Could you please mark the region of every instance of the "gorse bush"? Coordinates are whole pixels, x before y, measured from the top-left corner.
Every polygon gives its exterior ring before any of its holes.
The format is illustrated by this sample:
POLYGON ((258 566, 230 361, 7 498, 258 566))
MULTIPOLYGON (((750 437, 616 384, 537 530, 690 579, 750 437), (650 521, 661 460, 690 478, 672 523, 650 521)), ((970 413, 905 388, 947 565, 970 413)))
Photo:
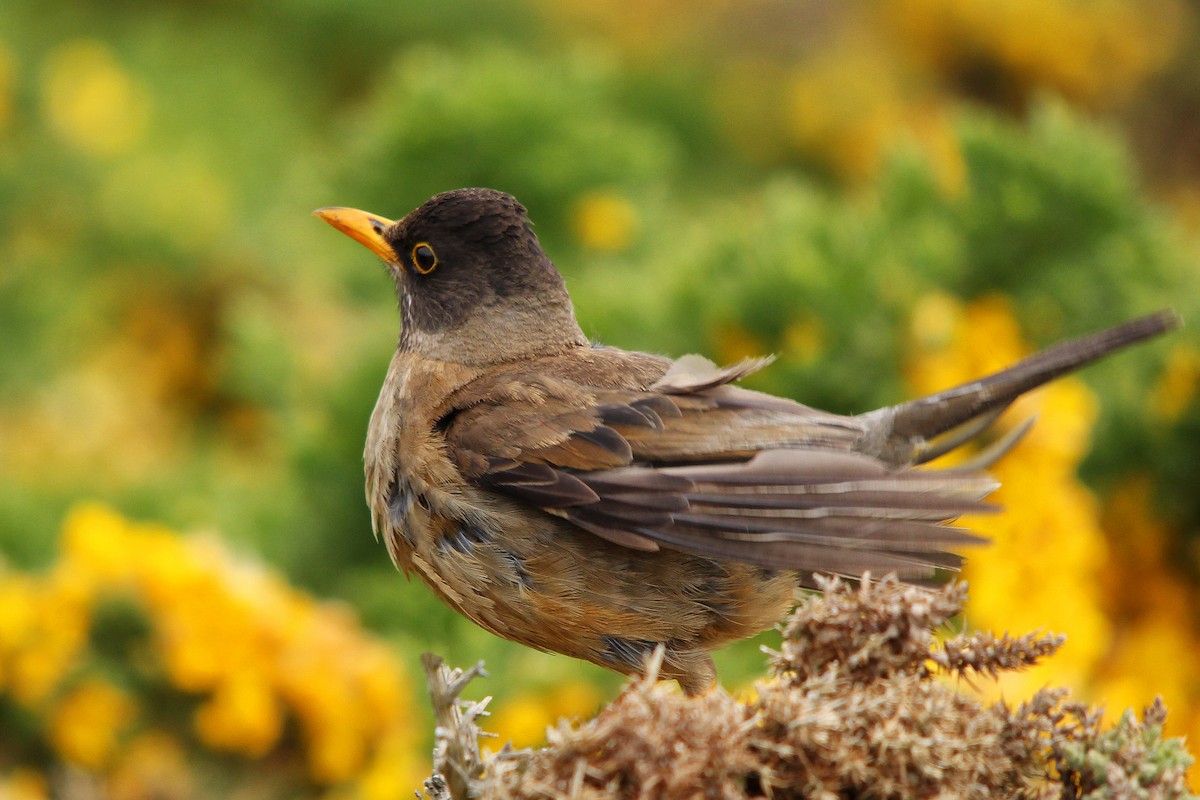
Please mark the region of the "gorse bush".
POLYGON ((72 783, 80 780, 113 797, 211 796, 240 784, 254 784, 257 796, 399 796, 416 776, 413 689, 390 648, 363 631, 348 608, 312 600, 260 565, 232 557, 215 538, 184 538, 160 526, 131 523, 99 505, 77 508, 64 525, 61 557, 41 575, 0 570, 0 776, 8 775, 5 792, 24 785, 28 796, 70 796, 72 783))
MULTIPOLYGON (((655 797, 914 798, 925 797, 1006 798, 1192 798, 1183 779, 1191 760, 1180 741, 1162 737, 1165 710, 1157 700, 1139 722, 1130 712, 1106 731, 1097 712, 1066 700, 1064 690, 1044 688, 1022 705, 982 704, 961 694, 939 675, 961 680, 1020 669, 1052 656, 1064 640, 1051 634, 998 638, 980 631, 935 642, 931 632, 962 611, 966 584, 951 584, 937 592, 866 580, 857 588, 826 579, 823 596, 805 598, 784 627, 782 651, 771 655, 772 678, 755 683, 753 696, 739 700, 719 689, 688 699, 649 678, 636 682, 595 718, 582 723, 561 723, 549 732, 549 746, 536 752, 480 758, 472 743, 481 735, 479 707, 468 703, 460 716, 442 713, 436 768, 442 771, 425 785, 434 797, 467 798, 655 797)), ((439 711, 456 700, 434 690, 439 711)))

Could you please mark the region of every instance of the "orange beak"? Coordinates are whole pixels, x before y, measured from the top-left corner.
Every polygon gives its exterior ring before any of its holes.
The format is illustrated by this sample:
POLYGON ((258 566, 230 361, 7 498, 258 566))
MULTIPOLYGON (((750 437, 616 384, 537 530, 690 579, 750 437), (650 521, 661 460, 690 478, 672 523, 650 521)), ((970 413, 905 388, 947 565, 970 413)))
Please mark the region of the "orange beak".
POLYGON ((323 207, 312 213, 366 247, 389 264, 398 265, 398 257, 383 235, 384 231, 394 223, 390 220, 358 209, 342 207, 323 207))

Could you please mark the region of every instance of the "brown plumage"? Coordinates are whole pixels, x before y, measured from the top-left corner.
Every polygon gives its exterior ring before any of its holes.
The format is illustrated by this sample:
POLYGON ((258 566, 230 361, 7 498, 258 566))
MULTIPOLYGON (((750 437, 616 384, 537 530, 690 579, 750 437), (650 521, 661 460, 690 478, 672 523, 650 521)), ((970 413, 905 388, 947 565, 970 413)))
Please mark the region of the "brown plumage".
POLYGON ((767 362, 755 359, 721 369, 694 355, 675 360, 590 344, 577 325, 564 283, 530 228, 524 209, 513 197, 484 188, 440 194, 397 222, 348 208, 320 209, 317 214, 382 257, 396 281, 402 317, 400 341, 371 420, 365 452, 368 497, 375 530, 402 571, 417 574, 450 606, 500 637, 584 659, 624 673, 636 673, 657 645, 665 647, 664 673, 692 694, 706 689, 716 677, 709 651, 776 624, 814 571, 856 576, 867 570, 918 580, 962 564, 954 550, 980 539, 948 524, 961 514, 991 510, 984 498, 997 486, 979 465, 948 470, 917 465, 972 438, 1021 393, 1128 344, 1158 335, 1178 324, 1174 313, 1164 312, 1049 349, 993 376, 926 398, 856 416, 836 415, 732 385, 767 362))

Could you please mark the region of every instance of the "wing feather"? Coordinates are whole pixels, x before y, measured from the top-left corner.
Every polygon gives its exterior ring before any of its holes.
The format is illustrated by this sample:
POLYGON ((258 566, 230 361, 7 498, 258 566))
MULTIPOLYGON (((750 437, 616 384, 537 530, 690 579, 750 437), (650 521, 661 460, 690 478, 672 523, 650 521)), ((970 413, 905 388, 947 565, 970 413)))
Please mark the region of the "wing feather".
POLYGON ((534 389, 509 374, 492 386, 469 386, 469 404, 455 408, 445 431, 447 445, 471 482, 541 509, 609 542, 643 552, 669 547, 716 558, 733 559, 778 569, 858 575, 864 571, 895 572, 908 579, 927 578, 934 569, 958 569, 963 559, 949 550, 984 540, 948 524, 961 515, 996 510, 984 500, 997 484, 984 473, 890 466, 876 457, 850 450, 861 431, 852 420, 727 385, 763 365, 754 359, 721 369, 702 359, 680 359, 656 377, 631 386, 597 385, 576 375, 545 376, 546 364, 534 389))

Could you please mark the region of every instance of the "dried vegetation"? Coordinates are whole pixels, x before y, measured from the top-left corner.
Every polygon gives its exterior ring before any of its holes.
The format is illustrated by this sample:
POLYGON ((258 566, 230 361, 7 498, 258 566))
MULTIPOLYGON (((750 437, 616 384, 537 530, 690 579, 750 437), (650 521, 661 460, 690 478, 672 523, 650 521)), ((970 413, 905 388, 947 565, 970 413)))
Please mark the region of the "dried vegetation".
POLYGON ((1165 709, 1158 700, 1146 710, 1140 723, 1131 712, 1106 729, 1099 711, 1066 701, 1066 690, 1044 689, 1022 705, 984 704, 955 685, 1034 664, 1058 650, 1063 637, 1037 634, 1013 637, 971 632, 940 640, 932 634, 961 611, 967 588, 962 582, 931 591, 886 580, 853 585, 830 578, 822 595, 806 598, 786 622, 781 652, 769 654, 770 676, 759 682, 753 698, 738 701, 720 688, 693 700, 650 677, 634 683, 594 718, 580 724, 561 722, 549 732, 545 749, 481 757, 477 745, 484 705, 456 699, 471 674, 427 663, 439 725, 434 774, 425 789, 434 798, 717 798, 1077 798, 1189 798, 1185 773, 1191 761, 1180 740, 1162 738, 1165 709))

